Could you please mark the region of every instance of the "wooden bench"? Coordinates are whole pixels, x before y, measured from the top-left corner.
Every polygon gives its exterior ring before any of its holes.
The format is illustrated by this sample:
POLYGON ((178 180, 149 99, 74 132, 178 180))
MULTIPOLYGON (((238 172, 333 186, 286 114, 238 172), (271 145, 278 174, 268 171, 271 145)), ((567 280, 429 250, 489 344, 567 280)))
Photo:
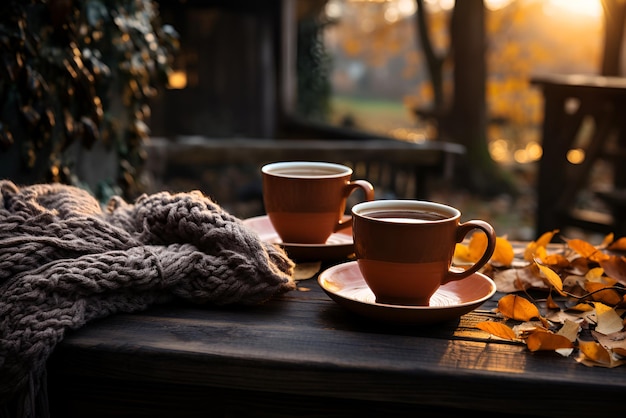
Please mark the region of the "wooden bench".
MULTIPOLYGON (((416 143, 387 139, 291 139, 249 139, 239 138, 217 139, 193 136, 177 138, 173 140, 165 138, 152 138, 146 147, 148 158, 147 170, 152 177, 154 190, 166 190, 174 188, 191 188, 194 180, 201 184, 200 190, 215 197, 218 202, 228 205, 229 201, 238 198, 237 193, 231 189, 237 187, 256 188, 248 194, 255 194, 260 198, 260 169, 262 165, 270 162, 291 160, 324 161, 346 164, 354 169, 353 179, 360 178, 369 180, 377 190, 377 197, 424 198, 428 197, 428 179, 434 177, 446 179, 452 177, 453 159, 465 153, 464 147, 458 144, 429 141, 416 143), (190 183, 176 183, 176 178, 185 177, 190 183), (219 190, 219 187, 232 190, 219 190)), ((242 215, 251 216, 255 214, 248 213, 242 215)))
POLYGON ((626 234, 626 215, 624 211, 626 204, 626 119, 623 114, 626 107, 626 78, 582 75, 551 75, 533 78, 532 83, 540 87, 544 96, 543 151, 537 183, 537 233, 572 226, 602 233, 612 232, 622 235, 626 234), (582 190, 590 191, 586 196, 596 196, 608 206, 607 211, 589 210, 576 203, 589 198, 581 197, 582 190), (603 184, 591 184, 591 179, 599 163, 604 163, 608 181, 603 184), (567 160, 568 150, 581 147, 585 154, 585 159, 579 164, 573 164, 567 160))

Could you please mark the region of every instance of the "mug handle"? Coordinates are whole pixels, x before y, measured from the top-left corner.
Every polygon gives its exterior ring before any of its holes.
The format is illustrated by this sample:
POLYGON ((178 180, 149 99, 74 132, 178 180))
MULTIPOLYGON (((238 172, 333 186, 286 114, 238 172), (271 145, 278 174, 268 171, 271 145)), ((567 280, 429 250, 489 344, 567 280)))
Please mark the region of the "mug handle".
MULTIPOLYGON (((365 194, 365 201, 370 201, 374 200, 375 196, 374 189, 373 185, 369 182, 365 180, 354 180, 347 183, 344 191, 346 200, 357 188, 363 190, 365 194)), ((344 215, 338 222, 335 226, 333 233, 343 229, 344 229, 352 225, 352 215, 344 215)))
POLYGON ((486 264, 492 256, 495 249, 496 241, 496 236, 494 228, 487 222, 480 220, 471 220, 464 223, 459 224, 457 228, 457 233, 456 242, 461 243, 469 232, 475 229, 483 231, 487 237, 487 246, 482 256, 478 261, 468 268, 462 271, 456 271, 450 270, 444 279, 443 284, 448 282, 462 279, 467 277, 476 272, 486 264))

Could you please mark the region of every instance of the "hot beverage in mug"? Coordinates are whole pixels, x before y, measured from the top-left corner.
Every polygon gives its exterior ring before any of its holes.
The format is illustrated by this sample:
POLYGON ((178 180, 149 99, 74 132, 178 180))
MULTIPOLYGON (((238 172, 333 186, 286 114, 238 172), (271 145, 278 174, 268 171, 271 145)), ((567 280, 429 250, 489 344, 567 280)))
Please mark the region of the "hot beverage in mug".
POLYGON ((263 190, 263 198, 266 212, 276 232, 284 243, 324 244, 332 233, 351 226, 351 216, 345 214, 348 197, 357 190, 363 190, 364 200, 374 200, 374 187, 365 180, 350 180, 353 172, 350 167, 335 163, 294 161, 273 163, 262 166, 263 190))
POLYGON ((471 220, 461 224, 459 211, 453 207, 433 202, 410 200, 378 200, 359 203, 352 208, 353 218, 353 235, 357 262, 364 279, 376 297, 377 303, 401 305, 428 305, 430 298, 441 285, 453 280, 460 280, 469 276, 477 271, 488 262, 495 248, 496 236, 491 225, 481 220, 471 220), (487 235, 488 245, 481 259, 464 271, 455 271, 451 266, 456 243, 460 243, 473 230, 487 235))

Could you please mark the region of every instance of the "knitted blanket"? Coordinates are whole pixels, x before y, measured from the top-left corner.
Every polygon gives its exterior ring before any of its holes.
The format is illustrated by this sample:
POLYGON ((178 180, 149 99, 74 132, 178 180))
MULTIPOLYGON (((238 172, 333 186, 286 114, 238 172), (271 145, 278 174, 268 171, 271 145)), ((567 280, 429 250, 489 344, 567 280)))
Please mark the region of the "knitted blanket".
POLYGON ((105 210, 89 193, 74 187, 56 184, 19 187, 9 181, 0 182, 0 417, 11 408, 23 416, 46 416, 37 405, 45 395, 45 363, 57 343, 61 341, 68 330, 78 329, 92 320, 120 312, 137 312, 154 304, 182 298, 195 303, 228 304, 259 304, 280 293, 294 289, 294 264, 281 249, 263 242, 238 219, 199 192, 172 194, 165 192, 141 196, 131 205, 118 197, 112 198, 105 210))

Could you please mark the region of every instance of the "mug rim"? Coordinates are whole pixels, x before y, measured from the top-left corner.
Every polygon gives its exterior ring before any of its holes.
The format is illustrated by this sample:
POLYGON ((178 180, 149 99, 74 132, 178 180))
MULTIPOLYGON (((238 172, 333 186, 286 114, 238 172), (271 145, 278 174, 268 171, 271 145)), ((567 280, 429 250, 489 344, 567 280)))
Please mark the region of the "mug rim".
POLYGON ((261 171, 264 174, 277 177, 288 178, 304 178, 308 179, 323 178, 333 178, 342 177, 353 174, 353 171, 351 167, 341 164, 328 162, 308 161, 281 161, 277 162, 269 163, 262 166, 261 171), (271 171, 280 168, 289 168, 291 167, 316 168, 324 168, 336 170, 338 172, 330 173, 326 173, 314 176, 291 174, 284 174, 271 171))
POLYGON ((430 210, 446 216, 444 219, 428 221, 432 223, 448 222, 452 220, 460 218, 461 214, 460 210, 454 207, 441 203, 424 200, 400 199, 380 199, 376 200, 361 202, 354 205, 351 209, 352 215, 379 222, 387 222, 380 219, 368 215, 373 212, 378 212, 382 210, 400 211, 413 210, 430 210))

